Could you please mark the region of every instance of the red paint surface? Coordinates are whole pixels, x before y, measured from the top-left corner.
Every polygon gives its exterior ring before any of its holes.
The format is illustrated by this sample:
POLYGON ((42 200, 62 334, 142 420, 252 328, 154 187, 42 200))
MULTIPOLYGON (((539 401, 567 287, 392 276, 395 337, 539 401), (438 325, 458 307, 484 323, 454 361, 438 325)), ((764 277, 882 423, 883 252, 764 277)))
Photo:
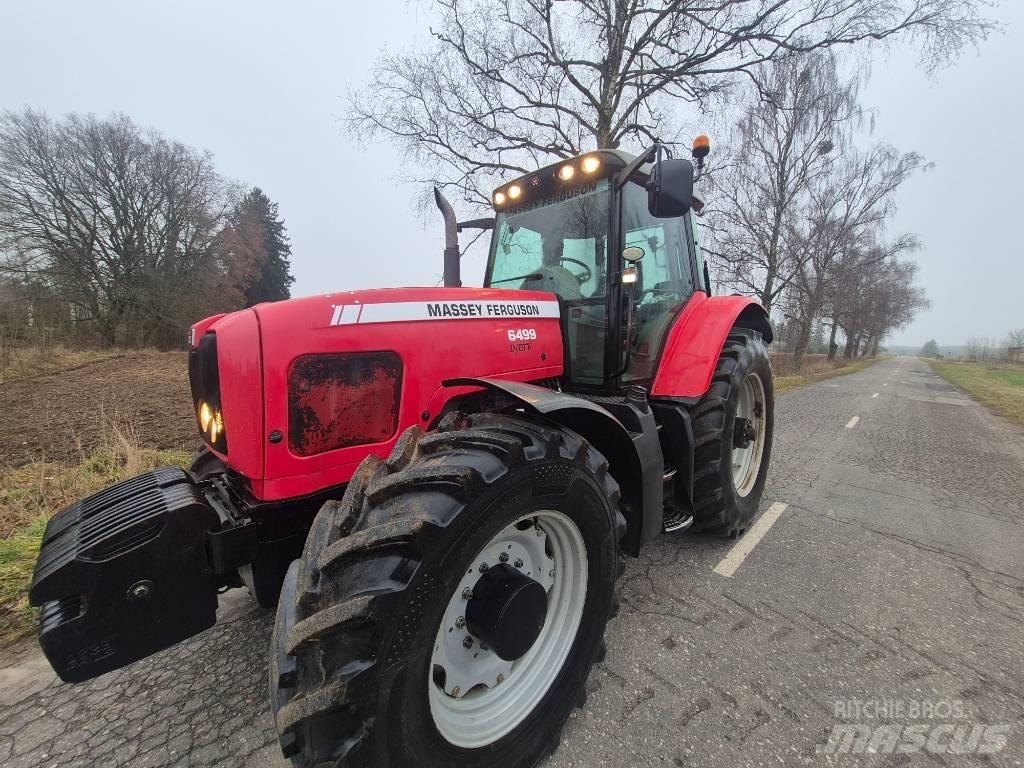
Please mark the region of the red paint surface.
POLYGON ((563 349, 558 318, 473 318, 330 326, 335 306, 420 301, 555 301, 554 295, 542 292, 463 288, 404 288, 338 293, 261 305, 217 319, 207 328, 217 333, 222 401, 230 454, 225 461, 249 479, 255 496, 264 500, 290 498, 348 481, 359 463, 370 453, 387 457, 398 436, 410 425, 426 426, 448 400, 466 389, 443 389, 440 382, 455 377, 497 377, 521 381, 560 376, 563 370, 563 349), (390 438, 376 443, 335 449, 309 456, 299 456, 289 448, 288 379, 292 363, 303 354, 382 351, 397 352, 403 363, 398 427, 390 438), (535 329, 538 338, 526 347, 509 342, 508 330, 535 329), (285 438, 276 444, 267 441, 270 431, 281 431, 285 438))
POLYGON ((670 330, 664 346, 659 367, 651 388, 651 396, 700 397, 707 391, 726 338, 740 313, 749 305, 761 306, 754 298, 740 296, 721 296, 709 297, 698 291, 689 300, 670 330))

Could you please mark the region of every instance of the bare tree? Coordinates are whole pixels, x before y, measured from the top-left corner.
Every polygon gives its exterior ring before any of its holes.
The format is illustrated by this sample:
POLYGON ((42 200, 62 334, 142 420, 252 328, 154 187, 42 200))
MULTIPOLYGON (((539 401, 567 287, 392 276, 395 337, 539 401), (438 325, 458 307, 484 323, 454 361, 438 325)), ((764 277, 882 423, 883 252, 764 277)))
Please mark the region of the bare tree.
POLYGON ((59 122, 40 112, 28 109, 18 113, 6 112, 0 118, 0 253, 4 254, 0 267, 8 276, 73 306, 73 318, 93 324, 105 343, 154 344, 166 345, 179 342, 188 323, 214 306, 231 306, 233 299, 223 283, 228 270, 211 248, 226 212, 228 188, 213 167, 211 156, 139 129, 124 115, 102 120, 92 116, 70 116, 59 122))
MULTIPOLYGON (((858 249, 869 251, 876 245, 886 223, 894 211, 894 195, 899 186, 916 171, 924 167, 924 160, 915 153, 902 154, 886 144, 877 144, 865 151, 850 149, 831 171, 815 183, 800 219, 789 236, 796 247, 799 267, 790 283, 786 296, 789 312, 799 320, 801 331, 794 351, 793 369, 799 371, 815 320, 821 316, 838 281, 837 270, 845 254, 858 249)), ((905 235, 874 250, 876 264, 917 247, 916 237, 905 235)), ((860 260, 858 269, 869 268, 872 262, 871 258, 860 260)))
POLYGON ((1007 347, 1024 347, 1024 328, 1017 328, 1019 329, 1014 329, 1008 332, 1007 337, 1007 347))
POLYGON ((392 140, 425 173, 422 179, 456 189, 467 201, 486 204, 496 179, 592 148, 644 144, 656 137, 672 142, 677 137, 676 106, 681 102, 704 107, 757 67, 783 55, 898 38, 916 45, 927 68, 944 63, 987 36, 995 24, 982 15, 988 0, 723 0, 711 3, 677 0, 435 0, 439 17, 429 44, 410 53, 386 53, 377 60, 369 84, 350 98, 349 128, 357 137, 383 136, 392 140))
POLYGON ((757 87, 749 90, 748 101, 734 131, 735 152, 719 173, 713 174, 714 237, 704 248, 720 265, 719 279, 757 297, 770 314, 775 301, 799 269, 798 250, 785 240, 787 232, 794 232, 792 218, 799 215, 799 202, 848 144, 853 130, 860 124, 861 110, 857 101, 859 78, 841 79, 834 56, 826 51, 801 56, 790 54, 752 73, 757 87))
POLYGON ((841 324, 847 339, 844 357, 852 357, 861 354, 873 357, 877 355, 879 344, 889 333, 907 325, 919 310, 930 306, 922 288, 916 284, 918 269, 916 262, 899 260, 890 254, 892 249, 873 248, 860 259, 867 267, 861 267, 854 263, 849 270, 840 270, 835 279, 833 304, 836 308, 835 319, 841 324), (890 256, 883 255, 883 250, 889 250, 890 256))

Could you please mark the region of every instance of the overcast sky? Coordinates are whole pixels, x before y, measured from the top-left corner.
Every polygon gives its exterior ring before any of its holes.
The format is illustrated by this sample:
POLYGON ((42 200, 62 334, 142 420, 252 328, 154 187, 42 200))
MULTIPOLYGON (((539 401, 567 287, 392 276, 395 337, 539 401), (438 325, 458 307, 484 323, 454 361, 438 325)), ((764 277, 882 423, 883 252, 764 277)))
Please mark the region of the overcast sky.
MULTIPOLYGON (((224 175, 261 188, 278 203, 292 240, 295 295, 368 287, 436 284, 440 273, 442 242, 439 219, 419 220, 409 203, 414 190, 396 180, 402 171, 398 154, 387 145, 358 146, 341 127, 347 89, 361 84, 380 49, 400 50, 425 33, 428 20, 420 5, 402 0, 382 0, 357 6, 347 2, 94 2, 3 2, 0 15, 0 108, 40 107, 56 115, 68 112, 126 113, 138 123, 213 153, 224 175)), ((916 256, 933 308, 889 341, 917 345, 934 336, 941 344, 958 344, 975 335, 1002 338, 1010 327, 1024 327, 1024 256, 1021 252, 1024 155, 1021 126, 1024 122, 1024 3, 1014 0, 995 12, 1008 29, 930 80, 917 69, 911 50, 876 57, 872 81, 862 100, 877 113, 876 137, 924 154, 936 167, 905 185, 893 231, 916 232, 925 248, 916 256)), ((464 281, 478 284, 483 275, 479 251, 464 267, 464 281)))

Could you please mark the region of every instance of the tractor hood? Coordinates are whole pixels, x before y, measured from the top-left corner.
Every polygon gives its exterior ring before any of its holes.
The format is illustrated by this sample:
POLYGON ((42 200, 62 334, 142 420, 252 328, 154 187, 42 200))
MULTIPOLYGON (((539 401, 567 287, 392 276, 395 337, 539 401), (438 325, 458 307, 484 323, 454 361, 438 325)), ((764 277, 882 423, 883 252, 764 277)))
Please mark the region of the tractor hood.
POLYGON ((257 499, 282 499, 310 493, 351 475, 354 465, 371 453, 385 456, 399 433, 413 423, 429 429, 447 400, 468 388, 446 388, 443 382, 457 378, 494 377, 533 382, 563 374, 563 346, 558 299, 553 293, 502 289, 429 287, 350 291, 269 303, 202 321, 191 328, 190 370, 197 421, 207 446, 249 482, 257 499))

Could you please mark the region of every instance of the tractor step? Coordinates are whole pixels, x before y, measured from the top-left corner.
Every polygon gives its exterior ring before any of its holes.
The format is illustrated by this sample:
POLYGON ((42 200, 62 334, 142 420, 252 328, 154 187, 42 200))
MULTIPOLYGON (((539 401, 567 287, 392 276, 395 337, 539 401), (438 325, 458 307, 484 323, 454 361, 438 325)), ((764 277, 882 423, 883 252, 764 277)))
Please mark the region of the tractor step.
POLYGON ((109 487, 53 515, 44 535, 30 593, 30 603, 40 607, 40 645, 57 674, 66 682, 81 682, 120 667, 168 647, 215 624, 218 580, 208 556, 208 535, 221 527, 220 518, 190 477, 178 467, 163 467, 109 487))
POLYGON ((666 533, 687 529, 693 522, 693 516, 687 511, 679 508, 673 500, 675 496, 675 481, 677 473, 677 468, 666 465, 663 477, 663 494, 665 501, 663 516, 663 529, 666 533))
POLYGON ((664 532, 676 532, 688 529, 693 523, 694 519, 693 515, 683 510, 672 507, 667 507, 664 512, 663 525, 664 532))

